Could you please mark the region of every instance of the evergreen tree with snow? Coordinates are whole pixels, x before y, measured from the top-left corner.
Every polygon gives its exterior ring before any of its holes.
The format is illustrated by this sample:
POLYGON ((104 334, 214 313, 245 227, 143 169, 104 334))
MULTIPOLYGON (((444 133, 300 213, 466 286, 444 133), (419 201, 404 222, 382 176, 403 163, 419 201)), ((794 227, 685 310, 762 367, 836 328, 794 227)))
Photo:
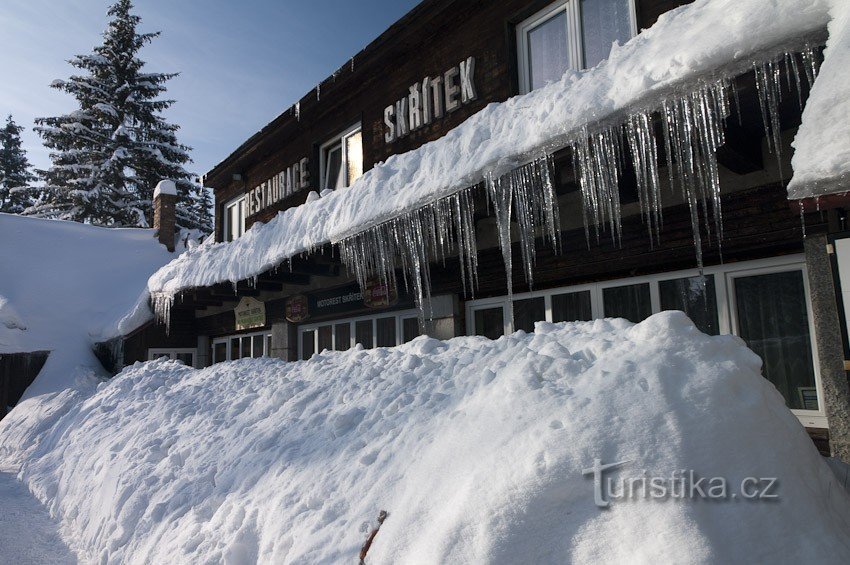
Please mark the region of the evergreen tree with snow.
POLYGON ((76 110, 63 116, 36 119, 36 129, 51 152, 52 167, 41 173, 45 181, 45 196, 35 208, 36 214, 109 226, 149 226, 152 222, 152 198, 155 185, 162 179, 174 180, 178 188, 178 226, 211 231, 210 213, 203 213, 198 203, 200 192, 183 166, 190 162, 189 147, 178 143, 176 135, 179 126, 169 123, 162 115, 175 101, 159 97, 167 90, 165 85, 176 73, 144 73, 144 62, 136 56, 142 48, 161 33, 137 33, 140 17, 130 12, 133 7, 130 0, 119 0, 106 12, 111 19, 105 32, 103 44, 94 48, 92 54, 75 56, 69 63, 81 72, 65 80, 54 81, 51 86, 73 95, 80 107, 76 110))
POLYGON ((0 212, 20 214, 32 205, 32 190, 31 183, 37 179, 30 171, 30 165, 22 145, 20 135, 24 128, 15 123, 10 114, 4 127, 0 128, 0 212))

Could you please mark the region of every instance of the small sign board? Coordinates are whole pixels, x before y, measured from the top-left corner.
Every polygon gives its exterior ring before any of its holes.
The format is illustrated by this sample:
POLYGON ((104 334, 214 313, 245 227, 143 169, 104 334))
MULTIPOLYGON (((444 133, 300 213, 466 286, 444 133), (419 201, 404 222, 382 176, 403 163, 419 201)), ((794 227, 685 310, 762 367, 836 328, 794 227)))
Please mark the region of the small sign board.
POLYGON ((266 326, 266 315, 264 303, 252 297, 243 297, 235 308, 235 323, 237 331, 261 327, 266 326))
POLYGON ((303 295, 295 295, 290 297, 286 300, 285 307, 285 318, 292 323, 298 323, 307 320, 309 317, 309 313, 308 298, 303 295))

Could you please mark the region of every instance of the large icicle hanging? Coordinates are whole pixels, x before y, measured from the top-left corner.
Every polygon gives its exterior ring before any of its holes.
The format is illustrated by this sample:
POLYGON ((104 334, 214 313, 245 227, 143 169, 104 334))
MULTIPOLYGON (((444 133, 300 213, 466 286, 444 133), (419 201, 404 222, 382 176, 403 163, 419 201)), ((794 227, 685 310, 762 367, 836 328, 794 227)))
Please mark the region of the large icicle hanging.
MULTIPOLYGON (((474 192, 478 186, 465 189, 414 211, 376 226, 339 242, 341 259, 363 287, 369 278, 376 277, 389 284, 396 284, 396 269, 401 269, 406 287, 412 291, 423 318, 429 314, 425 309, 431 294, 430 261, 443 261, 453 255, 457 255, 465 293, 473 294, 477 285, 477 248, 474 217, 474 192)), ((487 177, 487 196, 496 209, 500 228, 500 241, 509 282, 512 264, 511 249, 511 217, 516 214, 523 260, 528 283, 532 282, 535 237, 541 235, 557 248, 560 229, 557 201, 551 176, 551 157, 544 156, 497 178, 487 177)))

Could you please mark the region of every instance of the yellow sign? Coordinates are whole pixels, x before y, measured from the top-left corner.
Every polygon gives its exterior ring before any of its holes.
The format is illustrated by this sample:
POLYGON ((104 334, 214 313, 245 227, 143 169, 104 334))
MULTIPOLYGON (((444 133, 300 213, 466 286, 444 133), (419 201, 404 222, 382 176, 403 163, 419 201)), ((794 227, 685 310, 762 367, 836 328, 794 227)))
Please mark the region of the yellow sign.
POLYGON ((266 326, 266 321, 265 304, 262 302, 251 297, 243 297, 238 304, 234 311, 235 315, 236 331, 266 326))

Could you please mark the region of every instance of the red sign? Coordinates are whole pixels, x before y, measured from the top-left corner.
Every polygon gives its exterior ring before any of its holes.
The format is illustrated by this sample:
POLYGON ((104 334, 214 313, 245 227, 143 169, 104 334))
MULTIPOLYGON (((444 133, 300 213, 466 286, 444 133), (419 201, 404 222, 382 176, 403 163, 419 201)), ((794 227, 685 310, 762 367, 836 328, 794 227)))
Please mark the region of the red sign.
POLYGON ((366 281, 365 287, 362 292, 364 305, 370 308, 382 308, 391 306, 398 302, 398 294, 394 285, 385 284, 380 278, 373 278, 366 281))
POLYGON ((309 305, 308 298, 303 295, 293 295, 288 298, 285 304, 285 318, 289 321, 295 323, 301 322, 309 318, 309 305))

